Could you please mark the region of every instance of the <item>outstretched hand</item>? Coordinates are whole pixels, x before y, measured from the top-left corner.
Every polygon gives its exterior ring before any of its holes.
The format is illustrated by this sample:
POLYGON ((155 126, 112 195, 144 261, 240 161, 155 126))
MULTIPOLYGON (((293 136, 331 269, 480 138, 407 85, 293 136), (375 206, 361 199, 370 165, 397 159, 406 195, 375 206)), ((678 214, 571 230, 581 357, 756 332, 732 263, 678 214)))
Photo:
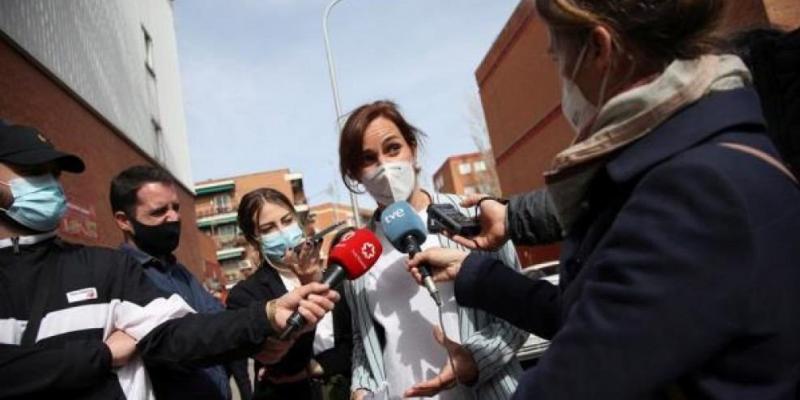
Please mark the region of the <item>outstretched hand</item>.
POLYGON ((464 260, 468 255, 468 253, 455 249, 437 248, 432 248, 416 254, 407 264, 407 268, 418 284, 422 284, 422 278, 418 268, 423 265, 428 266, 435 282, 445 282, 455 280, 458 273, 464 260))
POLYGON ((270 319, 273 329, 279 332, 286 328, 288 318, 297 310, 306 320, 306 324, 294 334, 298 335, 310 331, 323 318, 326 313, 331 311, 340 298, 339 294, 326 285, 316 282, 301 286, 282 296, 269 302, 267 306, 267 315, 270 319), (269 307, 274 307, 274 312, 269 311, 269 307))
POLYGON ((481 231, 478 235, 469 238, 459 235, 445 234, 452 240, 470 249, 477 249, 489 251, 494 251, 500 248, 508 239, 508 235, 506 223, 507 206, 494 199, 480 200, 490 196, 486 195, 477 194, 466 196, 460 205, 463 207, 475 207, 480 201, 480 213, 478 217, 478 221, 481 227, 481 231))
POLYGON ((415 397, 429 397, 434 396, 444 390, 453 388, 458 382, 469 385, 474 383, 478 377, 478 368, 470 352, 466 350, 463 346, 451 340, 445 336, 440 327, 435 327, 433 333, 435 340, 447 350, 449 355, 452 356, 452 363, 448 360, 442 369, 440 374, 426 381, 418 383, 404 392, 404 398, 415 397))

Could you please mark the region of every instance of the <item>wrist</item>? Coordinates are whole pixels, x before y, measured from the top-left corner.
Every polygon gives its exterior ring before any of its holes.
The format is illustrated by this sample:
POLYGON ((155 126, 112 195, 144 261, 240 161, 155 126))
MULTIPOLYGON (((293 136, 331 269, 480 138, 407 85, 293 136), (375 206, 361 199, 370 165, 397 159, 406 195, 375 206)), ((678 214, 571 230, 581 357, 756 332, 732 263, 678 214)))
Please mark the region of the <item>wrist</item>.
POLYGON ((321 377, 324 373, 322 366, 315 359, 311 359, 306 369, 307 375, 310 378, 316 378, 321 377))
POLYGON ((278 300, 274 299, 267 302, 265 308, 267 319, 270 325, 274 332, 278 333, 280 332, 280 328, 277 323, 276 319, 277 307, 277 301, 278 300))

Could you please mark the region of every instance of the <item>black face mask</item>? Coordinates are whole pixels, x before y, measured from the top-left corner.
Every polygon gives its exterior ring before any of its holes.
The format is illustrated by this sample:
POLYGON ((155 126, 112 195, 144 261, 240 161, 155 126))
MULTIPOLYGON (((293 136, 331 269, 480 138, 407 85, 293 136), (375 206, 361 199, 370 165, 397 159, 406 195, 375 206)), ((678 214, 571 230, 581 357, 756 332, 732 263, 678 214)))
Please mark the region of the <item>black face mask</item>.
POLYGON ((150 255, 155 257, 169 255, 176 249, 179 243, 181 227, 180 221, 168 222, 152 226, 142 224, 131 217, 130 221, 135 231, 133 239, 139 249, 150 255))

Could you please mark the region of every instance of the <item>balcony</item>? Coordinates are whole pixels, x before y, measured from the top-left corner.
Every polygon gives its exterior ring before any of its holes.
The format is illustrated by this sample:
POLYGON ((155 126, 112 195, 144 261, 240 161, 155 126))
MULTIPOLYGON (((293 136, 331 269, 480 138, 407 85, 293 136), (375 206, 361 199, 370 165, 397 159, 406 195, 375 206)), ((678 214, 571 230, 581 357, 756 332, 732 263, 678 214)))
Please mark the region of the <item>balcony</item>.
POLYGON ((213 226, 225 224, 236 223, 237 219, 237 214, 234 210, 229 210, 225 213, 221 213, 213 212, 203 213, 201 209, 197 214, 198 218, 197 223, 198 228, 205 228, 213 226))
POLYGON ((216 253, 218 261, 222 261, 227 260, 241 258, 244 256, 245 251, 245 247, 234 247, 236 248, 231 248, 219 250, 216 253))
POLYGON ((199 196, 217 193, 229 192, 233 192, 235 189, 235 180, 226 180, 217 182, 203 184, 195 186, 195 192, 197 196, 199 196))
POLYGON ((231 213, 236 212, 238 207, 234 206, 214 206, 210 207, 205 207, 196 209, 196 214, 197 218, 204 218, 213 216, 218 215, 231 213))
POLYGON ((233 248, 246 246, 247 242, 245 238, 237 235, 226 235, 224 236, 217 236, 213 237, 218 250, 228 249, 233 248))

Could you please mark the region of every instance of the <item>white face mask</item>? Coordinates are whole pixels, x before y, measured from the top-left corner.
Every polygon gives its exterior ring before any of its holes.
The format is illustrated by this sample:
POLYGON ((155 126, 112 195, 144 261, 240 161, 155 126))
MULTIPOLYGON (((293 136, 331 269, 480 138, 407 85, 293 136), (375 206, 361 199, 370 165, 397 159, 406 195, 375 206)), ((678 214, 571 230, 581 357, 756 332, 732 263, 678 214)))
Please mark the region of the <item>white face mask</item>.
POLYGON ((405 161, 396 161, 383 164, 370 173, 363 177, 363 183, 368 193, 381 205, 386 206, 398 201, 403 201, 408 200, 416 187, 416 172, 411 162, 405 161))
MULTIPOLYGON (((588 49, 588 40, 583 47, 579 55, 574 68, 570 77, 561 76, 562 82, 562 112, 575 133, 577 134, 587 127, 597 115, 599 111, 599 107, 593 104, 588 100, 574 80, 580 70, 588 49)), ((602 104, 609 75, 607 70, 602 82, 600 92, 600 103, 602 104)))

